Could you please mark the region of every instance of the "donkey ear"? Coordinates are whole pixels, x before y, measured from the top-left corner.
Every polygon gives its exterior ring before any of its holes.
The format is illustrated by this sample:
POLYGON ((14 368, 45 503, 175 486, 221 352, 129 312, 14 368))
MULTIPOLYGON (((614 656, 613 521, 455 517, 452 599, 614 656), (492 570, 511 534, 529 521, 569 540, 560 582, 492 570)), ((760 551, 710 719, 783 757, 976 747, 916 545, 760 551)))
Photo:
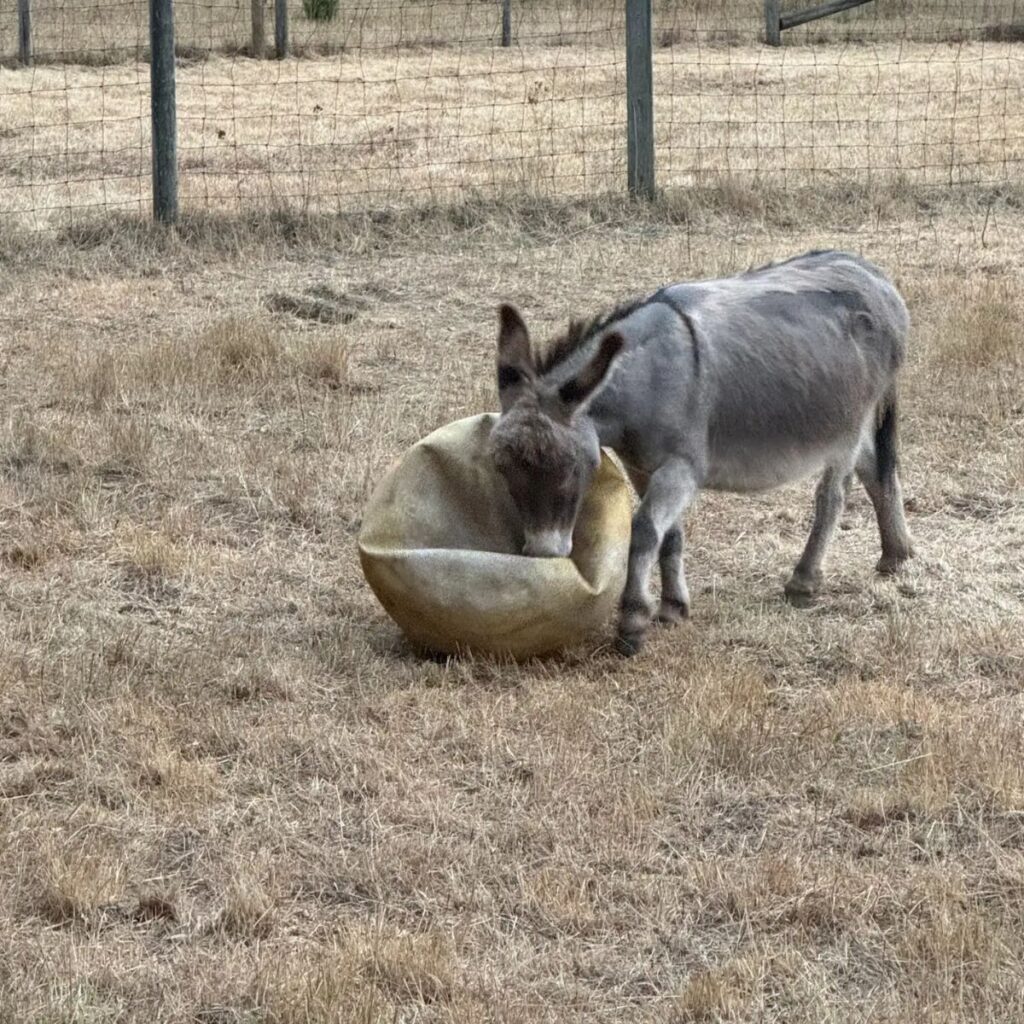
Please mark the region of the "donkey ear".
POLYGON ((605 381, 611 365, 624 346, 624 340, 619 333, 611 333, 602 340, 597 352, 592 358, 576 375, 559 388, 559 396, 568 406, 577 407, 585 402, 605 381))
POLYGON ((499 307, 499 330, 497 346, 497 372, 499 393, 514 387, 533 375, 530 342, 526 326, 517 310, 512 305, 504 304, 499 307))

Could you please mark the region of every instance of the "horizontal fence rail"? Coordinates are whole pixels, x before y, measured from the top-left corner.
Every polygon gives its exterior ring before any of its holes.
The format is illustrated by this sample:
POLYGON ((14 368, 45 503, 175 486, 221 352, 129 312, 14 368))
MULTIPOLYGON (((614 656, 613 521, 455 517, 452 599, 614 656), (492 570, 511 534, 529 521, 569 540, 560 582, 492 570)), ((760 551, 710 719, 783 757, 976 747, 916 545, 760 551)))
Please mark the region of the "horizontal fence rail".
POLYGON ((698 187, 799 190, 844 184, 872 187, 1002 186, 1019 180, 1024 159, 1024 6, 1009 0, 838 0, 810 7, 805 0, 731 0, 673 5, 643 0, 249 0, 0 0, 0 223, 45 229, 110 210, 134 210, 167 221, 191 212, 242 213, 285 209, 315 214, 520 195, 569 199, 616 193, 648 198, 698 187))
POLYGON ((875 0, 832 0, 814 7, 802 9, 786 14, 782 13, 780 0, 766 0, 766 41, 773 45, 781 45, 781 32, 861 6, 875 0))
POLYGON ((782 30, 793 28, 815 20, 819 20, 857 7, 869 2, 875 2, 875 0, 831 0, 831 2, 780 16, 780 26, 782 30))

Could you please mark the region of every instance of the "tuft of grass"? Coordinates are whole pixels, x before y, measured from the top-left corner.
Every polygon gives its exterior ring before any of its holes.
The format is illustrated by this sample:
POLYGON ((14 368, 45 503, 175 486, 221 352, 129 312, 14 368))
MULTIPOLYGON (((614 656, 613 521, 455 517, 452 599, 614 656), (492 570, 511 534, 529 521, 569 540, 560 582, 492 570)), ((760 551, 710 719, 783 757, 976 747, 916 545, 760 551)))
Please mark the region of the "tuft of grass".
POLYGON ((682 990, 673 998, 666 1024, 718 1024, 722 1022, 739 1020, 750 1003, 750 980, 744 968, 745 964, 732 963, 695 972, 687 981, 682 990))
POLYGON ((195 349, 195 357, 206 364, 214 373, 222 377, 246 377, 252 379, 265 379, 276 367, 281 357, 281 345, 270 325, 264 321, 253 317, 229 317, 211 324, 199 337, 195 349))
POLYGON ((905 792, 894 792, 882 787, 869 787, 854 791, 841 815, 844 819, 857 828, 867 830, 882 828, 895 822, 912 820, 922 813, 932 813, 940 809, 930 803, 924 807, 919 806, 921 800, 915 800, 912 794, 905 792))
POLYGON ((341 389, 349 384, 350 356, 348 345, 343 338, 331 337, 313 341, 296 355, 299 371, 308 380, 331 389, 341 389))
POLYGON ((138 898, 132 915, 136 921, 153 922, 160 921, 172 924, 177 923, 181 916, 179 908, 180 897, 178 893, 172 889, 151 889, 141 893, 138 898))
POLYGON ((68 474, 81 465, 82 459, 72 443, 74 432, 70 429, 61 429, 66 425, 59 422, 44 423, 24 411, 19 411, 5 423, 0 443, 0 463, 11 473, 42 473, 60 475, 68 474))
POLYGON ((179 573, 185 564, 185 555, 173 540, 163 532, 145 529, 133 529, 125 532, 117 546, 116 558, 120 565, 131 573, 152 579, 173 577, 179 573))
POLYGON ((457 989, 452 954, 448 943, 438 933, 390 933, 379 931, 374 934, 362 959, 363 973, 388 1000, 396 1004, 447 1005, 454 1001, 457 989))
MULTIPOLYGON (((68 407, 105 413, 111 456, 101 469, 109 474, 145 475, 153 445, 154 421, 142 410, 152 407, 155 398, 161 405, 204 407, 219 405, 241 390, 252 396, 264 396, 269 390, 293 387, 296 380, 330 390, 342 390, 350 386, 351 353, 347 340, 341 335, 299 332, 284 336, 267 316, 229 316, 216 319, 187 336, 166 338, 123 355, 104 351, 94 355, 77 354, 66 368, 62 392, 68 407)), ((17 439, 19 461, 39 458, 44 442, 38 427, 24 425, 17 439)))
POLYGON ((768 687, 763 676, 749 666, 740 664, 722 668, 708 667, 692 677, 679 697, 678 706, 669 711, 663 723, 663 738, 666 752, 679 763, 696 766, 710 763, 720 770, 745 776, 760 772, 771 755, 770 736, 783 725, 783 717, 770 704, 768 687))
POLYGON ((975 1020, 987 1016, 997 999, 1008 1007, 1021 1002, 1020 992, 1010 996, 1006 989, 1019 984, 1019 971, 1012 965, 1020 953, 1020 940, 1007 925, 985 915, 965 891, 959 880, 937 874, 932 878, 925 878, 916 896, 921 902, 921 910, 901 935, 895 951, 905 969, 930 981, 918 992, 919 1007, 932 1009, 937 1018, 954 1011, 957 1016, 966 1012, 975 1020))
POLYGON ((80 356, 76 382, 87 399, 89 407, 95 412, 109 407, 118 389, 118 367, 112 352, 103 352, 91 360, 81 360, 80 356))
POLYGON ((133 415, 111 414, 106 423, 109 442, 109 457, 101 465, 98 471, 104 477, 140 477, 145 475, 154 446, 154 434, 152 426, 144 415, 137 413, 133 415))
POLYGON ((807 963, 791 952, 772 949, 770 944, 755 943, 754 947, 710 967, 694 971, 679 992, 669 1001, 664 1020, 665 1024, 737 1024, 752 1020, 789 1020, 798 1013, 817 1021, 839 1021, 829 995, 827 979, 821 969, 807 963))
POLYGON ((257 1010, 269 1024, 389 1024, 397 1017, 397 1008, 375 986, 366 984, 360 970, 361 943, 354 947, 352 941, 340 941, 324 948, 285 953, 266 963, 256 984, 252 1000, 257 1010))
POLYGON ((208 402, 218 390, 243 386, 259 390, 275 378, 282 363, 283 347, 280 339, 267 319, 251 316, 227 316, 202 326, 193 335, 168 337, 136 351, 125 361, 119 392, 126 401, 137 403, 156 395, 179 402, 208 402))
POLYGON ((36 895, 35 906, 37 914, 54 925, 66 925, 74 923, 95 924, 103 907, 113 902, 120 892, 122 884, 122 864, 118 856, 107 850, 78 845, 62 847, 49 843, 35 854, 36 895))
POLYGON ((217 925, 224 933, 236 939, 247 940, 265 939, 272 934, 274 923, 275 899, 272 890, 255 872, 239 867, 233 874, 224 897, 224 905, 218 918, 217 925))
POLYGON ((1018 283, 1005 278, 986 280, 973 290, 962 289, 946 310, 935 339, 935 358, 941 367, 965 371, 976 371, 1024 365, 1024 335, 1021 331, 1021 324, 1024 319, 1024 292, 1018 283))
POLYGON ((12 568, 27 571, 33 570, 41 565, 45 558, 45 549, 37 543, 30 542, 26 544, 14 544, 0 550, 0 561, 12 568))
POLYGON ((140 767, 140 783, 160 791, 167 799, 181 805, 187 805, 204 802, 215 789, 216 775, 211 765, 186 758, 176 751, 160 750, 145 757, 140 767))

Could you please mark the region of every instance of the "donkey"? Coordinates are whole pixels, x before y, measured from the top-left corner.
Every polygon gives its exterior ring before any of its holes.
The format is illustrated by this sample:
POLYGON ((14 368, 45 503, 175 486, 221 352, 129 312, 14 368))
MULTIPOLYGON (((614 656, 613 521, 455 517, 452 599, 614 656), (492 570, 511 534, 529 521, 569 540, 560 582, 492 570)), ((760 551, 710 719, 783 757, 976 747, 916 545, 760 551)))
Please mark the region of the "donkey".
POLYGON ((587 321, 575 321, 541 353, 534 352, 523 318, 511 304, 500 306, 496 364, 501 413, 490 438, 491 454, 521 516, 527 556, 568 557, 578 510, 605 445, 620 457, 641 499, 633 520, 627 577, 620 608, 616 649, 627 656, 639 651, 656 610, 648 586, 655 559, 659 563, 662 587, 658 621, 673 625, 689 615, 690 599, 683 567, 683 514, 701 488, 753 493, 819 473, 810 536, 784 591, 793 602, 807 601, 821 588, 823 559, 855 472, 871 497, 881 537, 880 573, 895 573, 913 553, 904 515, 897 460, 897 373, 904 360, 909 319, 902 297, 880 269, 859 256, 839 251, 816 251, 730 277, 674 284, 587 321))

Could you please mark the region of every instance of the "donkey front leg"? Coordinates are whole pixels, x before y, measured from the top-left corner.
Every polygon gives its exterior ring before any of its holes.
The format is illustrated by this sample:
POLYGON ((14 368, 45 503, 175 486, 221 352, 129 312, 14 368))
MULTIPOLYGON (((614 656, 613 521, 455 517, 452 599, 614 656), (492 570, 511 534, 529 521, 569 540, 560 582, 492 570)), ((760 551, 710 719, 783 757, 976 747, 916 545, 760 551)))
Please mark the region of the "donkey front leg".
POLYGON ((792 575, 785 585, 785 594, 791 601, 798 602, 813 597, 819 590, 823 579, 822 566, 826 549, 842 514, 849 482, 850 470, 844 466, 829 466, 825 470, 816 488, 814 517, 810 535, 792 575))
MULTIPOLYGON (((666 625, 675 625, 689 616, 690 599, 683 566, 684 531, 681 523, 675 522, 665 533, 660 546, 658 561, 661 580, 661 601, 657 616, 659 622, 666 625)), ((650 475, 631 467, 626 468, 638 495, 642 496, 646 494, 650 480, 650 475)))
MULTIPOLYGON (((632 655, 640 650, 653 615, 653 602, 650 595, 649 583, 652 570, 667 534, 676 524, 697 493, 697 481, 691 466, 685 460, 675 459, 665 463, 652 474, 633 520, 627 580, 622 598, 616 649, 622 654, 632 655)), ((686 591, 669 585, 669 597, 680 600, 686 591)), ((681 559, 681 532, 679 538, 679 555, 681 559)))
POLYGON ((660 548, 659 563, 662 589, 660 606, 657 617, 659 622, 668 625, 673 625, 688 617, 690 601, 683 565, 684 532, 681 523, 676 523, 666 532, 660 548))

